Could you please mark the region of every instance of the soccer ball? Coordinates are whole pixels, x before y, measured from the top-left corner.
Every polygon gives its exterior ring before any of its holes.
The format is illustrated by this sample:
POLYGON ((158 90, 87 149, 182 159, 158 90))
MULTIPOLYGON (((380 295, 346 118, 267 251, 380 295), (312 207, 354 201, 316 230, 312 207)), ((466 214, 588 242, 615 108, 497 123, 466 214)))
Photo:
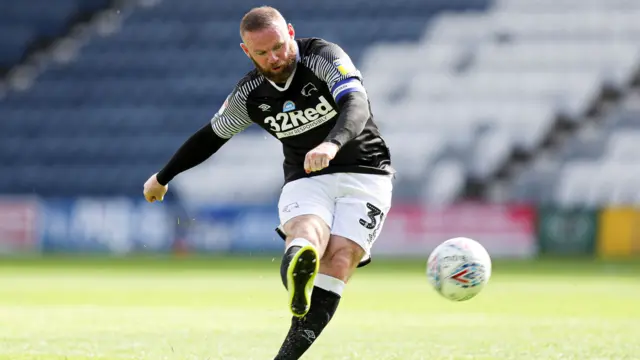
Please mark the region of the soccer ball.
POLYGON ((453 301, 466 301, 476 296, 486 285, 491 275, 492 265, 490 256, 484 247, 476 241, 468 238, 459 237, 447 240, 434 249, 427 260, 427 276, 430 284, 441 296, 453 301))

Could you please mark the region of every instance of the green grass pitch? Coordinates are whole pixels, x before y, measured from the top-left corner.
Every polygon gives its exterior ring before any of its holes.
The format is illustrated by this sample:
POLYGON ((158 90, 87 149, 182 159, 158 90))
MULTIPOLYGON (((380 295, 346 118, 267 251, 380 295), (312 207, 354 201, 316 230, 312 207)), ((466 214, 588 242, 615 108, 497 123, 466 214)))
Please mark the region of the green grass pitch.
MULTIPOLYGON (((279 278, 279 258, 263 257, 236 259, 214 257, 190 259, 62 259, 20 260, 2 259, 0 267, 0 360, 102 360, 137 359, 154 360, 273 359, 289 326, 290 316, 286 307, 286 295, 279 278)), ((465 303, 451 303, 440 297, 427 285, 423 261, 378 261, 358 272, 347 288, 335 318, 303 359, 516 359, 520 360, 565 359, 640 359, 640 262, 611 263, 569 260, 550 260, 530 262, 496 262, 490 284, 479 296, 465 303)))

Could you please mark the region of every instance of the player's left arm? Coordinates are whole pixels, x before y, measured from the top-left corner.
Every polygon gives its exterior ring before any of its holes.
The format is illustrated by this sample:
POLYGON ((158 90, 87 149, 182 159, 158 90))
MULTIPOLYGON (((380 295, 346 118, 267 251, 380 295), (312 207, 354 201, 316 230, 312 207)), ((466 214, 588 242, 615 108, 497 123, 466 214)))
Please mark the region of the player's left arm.
POLYGON ((334 127, 324 141, 336 144, 339 148, 359 135, 363 130, 370 116, 368 99, 363 92, 353 92, 344 95, 338 103, 340 110, 340 115, 334 127))
POLYGON ((371 115, 370 112, 368 99, 359 70, 354 66, 349 56, 338 45, 326 42, 318 50, 313 56, 312 69, 317 76, 326 83, 331 92, 334 99, 340 110, 340 114, 334 127, 327 136, 324 142, 307 154, 304 166, 307 173, 321 170, 329 165, 329 161, 333 159, 342 146, 359 135, 363 130, 371 115))
POLYGON ((334 127, 324 141, 336 144, 339 148, 356 137, 362 132, 371 115, 366 91, 362 83, 362 76, 346 52, 336 44, 326 42, 317 53, 317 65, 315 71, 317 76, 325 82, 331 91, 333 97, 340 110, 340 114, 334 127))

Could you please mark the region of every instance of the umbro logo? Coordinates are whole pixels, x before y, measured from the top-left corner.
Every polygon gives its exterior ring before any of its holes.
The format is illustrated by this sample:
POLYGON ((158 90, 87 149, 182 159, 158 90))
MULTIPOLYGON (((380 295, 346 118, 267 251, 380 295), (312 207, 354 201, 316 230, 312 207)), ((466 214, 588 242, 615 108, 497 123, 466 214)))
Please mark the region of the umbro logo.
POLYGON ((316 337, 315 333, 311 330, 304 329, 304 334, 302 335, 311 345, 316 338, 316 337))
POLYGON ((259 106, 260 109, 265 112, 270 110, 271 107, 270 106, 266 104, 263 104, 259 106))

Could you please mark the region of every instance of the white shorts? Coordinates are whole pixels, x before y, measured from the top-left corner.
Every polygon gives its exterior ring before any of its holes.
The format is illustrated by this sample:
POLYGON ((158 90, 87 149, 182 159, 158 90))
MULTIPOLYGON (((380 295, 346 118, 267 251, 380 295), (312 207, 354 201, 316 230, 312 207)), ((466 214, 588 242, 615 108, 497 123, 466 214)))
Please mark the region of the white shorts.
POLYGON ((371 260, 371 249, 379 235, 391 206, 393 185, 391 175, 380 175, 353 173, 335 173, 299 179, 288 183, 283 187, 278 206, 280 221, 279 233, 283 236, 282 228, 285 223, 296 216, 313 214, 319 216, 331 228, 331 234, 344 237, 353 241, 365 250, 365 254, 359 265, 365 266, 371 260))

